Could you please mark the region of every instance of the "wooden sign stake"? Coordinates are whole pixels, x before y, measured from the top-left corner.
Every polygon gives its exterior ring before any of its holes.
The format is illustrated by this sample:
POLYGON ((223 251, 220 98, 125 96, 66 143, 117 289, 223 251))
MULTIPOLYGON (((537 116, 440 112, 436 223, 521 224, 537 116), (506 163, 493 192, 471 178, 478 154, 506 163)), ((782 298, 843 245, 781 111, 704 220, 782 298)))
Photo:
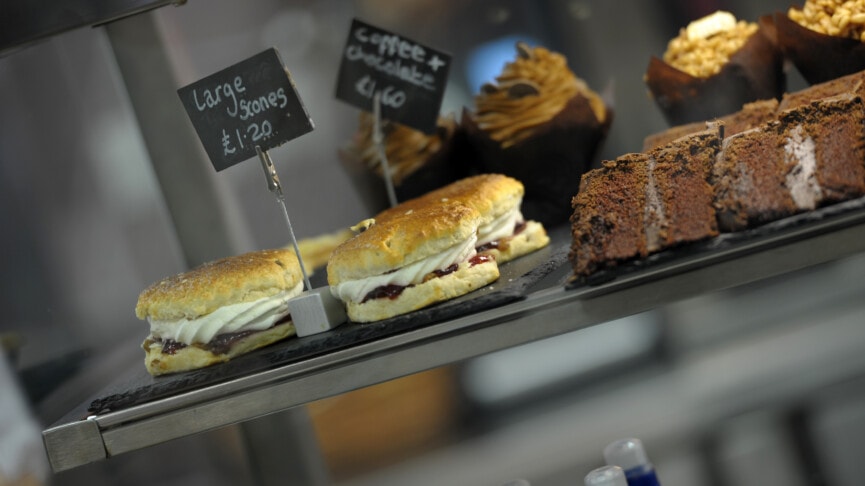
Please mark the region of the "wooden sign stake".
POLYGON ((392 176, 387 159, 384 141, 384 137, 381 128, 381 92, 377 91, 374 95, 373 102, 374 125, 373 134, 373 142, 377 148, 380 162, 383 172, 383 177, 385 181, 388 197, 391 207, 396 206, 398 202, 395 192, 392 176))

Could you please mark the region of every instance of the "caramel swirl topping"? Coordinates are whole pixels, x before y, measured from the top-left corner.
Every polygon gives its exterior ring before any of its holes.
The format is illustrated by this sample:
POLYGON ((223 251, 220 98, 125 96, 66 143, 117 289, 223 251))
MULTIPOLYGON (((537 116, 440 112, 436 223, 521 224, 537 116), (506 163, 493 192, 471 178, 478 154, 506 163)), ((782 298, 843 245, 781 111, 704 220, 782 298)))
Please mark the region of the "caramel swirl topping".
MULTIPOLYGON (((429 135, 401 124, 382 119, 381 128, 384 137, 385 153, 393 183, 399 185, 407 177, 423 166, 430 157, 441 149, 444 143, 452 134, 457 126, 453 116, 439 117, 436 133, 429 135)), ((361 112, 359 119, 359 127, 348 150, 362 161, 364 165, 383 177, 383 169, 377 148, 374 142, 374 116, 368 112, 361 112)))
POLYGON ((564 56, 542 47, 533 48, 521 42, 516 45, 517 55, 515 60, 506 64, 494 84, 486 83, 475 97, 476 110, 473 118, 479 127, 487 132, 492 139, 501 143, 502 147, 509 147, 531 136, 538 126, 548 121, 561 111, 574 96, 581 94, 587 98, 598 122, 602 123, 606 117, 606 108, 601 98, 569 69, 564 56))

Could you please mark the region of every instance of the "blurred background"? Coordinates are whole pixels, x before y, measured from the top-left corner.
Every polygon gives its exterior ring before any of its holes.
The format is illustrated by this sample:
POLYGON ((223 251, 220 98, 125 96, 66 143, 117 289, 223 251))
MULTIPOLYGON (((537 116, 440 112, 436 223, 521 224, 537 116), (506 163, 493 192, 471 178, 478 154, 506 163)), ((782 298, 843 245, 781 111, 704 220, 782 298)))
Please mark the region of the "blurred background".
MULTIPOLYGON (((572 70, 595 90, 611 93, 617 114, 599 160, 641 150, 644 137, 667 127, 642 82, 649 57, 662 55, 668 40, 691 20, 723 8, 746 20, 789 8, 790 1, 599 0, 487 1, 190 0, 104 25, 74 29, 4 52, 0 60, 0 306, 0 335, 8 368, 2 394, 20 397, 21 413, 31 424, 13 446, 36 473, 29 484, 254 484, 262 481, 249 458, 249 448, 237 426, 191 437, 57 474, 47 472, 38 433, 107 384, 121 367, 141 366, 140 342, 148 330, 132 313, 139 292, 150 283, 207 259, 289 243, 286 225, 256 161, 247 161, 215 174, 190 130, 152 122, 180 107, 175 90, 272 46, 277 47, 316 126, 314 131, 270 152, 281 179, 295 233, 300 239, 335 232, 369 216, 370 211, 336 155, 357 129, 358 110, 334 98, 338 62, 353 17, 453 54, 453 64, 441 112, 460 113, 484 81, 491 80, 514 54, 515 40, 526 40, 565 54, 572 70), (155 35, 143 48, 134 44, 155 35)), ((494 486, 519 476, 538 486, 580 484, 585 473, 602 463, 601 449, 610 441, 627 436, 641 437, 665 485, 861 485, 865 475, 860 438, 865 431, 865 286, 865 259, 856 258, 686 301, 643 314, 313 403, 306 407, 316 439, 308 445, 321 453, 330 483, 350 485, 433 484, 494 486)), ((788 90, 805 86, 797 72, 789 68, 788 90)), ((45 16, 62 15, 67 7, 45 2, 45 16)))

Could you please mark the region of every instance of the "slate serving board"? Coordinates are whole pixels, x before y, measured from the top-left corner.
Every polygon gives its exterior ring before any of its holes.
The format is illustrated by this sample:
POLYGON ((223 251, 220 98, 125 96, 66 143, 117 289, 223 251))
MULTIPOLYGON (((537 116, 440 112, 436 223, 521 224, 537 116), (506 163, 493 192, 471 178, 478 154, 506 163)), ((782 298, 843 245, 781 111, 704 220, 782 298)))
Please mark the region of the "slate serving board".
MULTIPOLYGON (((565 264, 570 243, 568 227, 550 229, 551 244, 543 249, 500 266, 500 278, 492 284, 464 296, 407 314, 372 323, 361 324, 348 322, 334 329, 318 334, 285 340, 236 358, 229 362, 197 370, 158 377, 149 376, 143 365, 104 390, 88 407, 88 414, 99 414, 122 409, 193 390, 361 344, 500 306, 523 299, 532 287, 565 264)), ((325 279, 322 272, 317 272, 310 278, 312 286, 318 288, 325 279)))
POLYGON ((865 223, 865 197, 863 197, 830 205, 767 223, 757 227, 732 233, 724 233, 709 239, 684 245, 656 253, 644 258, 633 259, 599 271, 585 278, 570 277, 565 285, 568 290, 583 287, 597 287, 648 269, 658 269, 673 262, 677 264, 675 270, 656 272, 650 278, 660 278, 668 276, 673 272, 682 272, 742 255, 754 251, 762 251, 807 237, 858 224, 865 223), (830 223, 824 227, 817 224, 821 222, 830 223), (694 264, 687 264, 688 260, 693 260, 694 264))
MULTIPOLYGON (((230 362, 198 370, 160 377, 151 377, 143 366, 114 383, 89 405, 88 412, 95 414, 118 410, 262 371, 342 349, 504 305, 523 299, 532 291, 562 285, 567 290, 602 286, 627 276, 637 276, 643 271, 649 279, 664 277, 739 256, 754 251, 761 251, 800 239, 858 224, 865 224, 865 196, 785 218, 751 229, 734 233, 726 233, 710 239, 663 251, 645 258, 628 261, 581 279, 574 278, 567 259, 571 241, 569 225, 550 229, 551 245, 539 251, 501 266, 499 280, 488 286, 456 299, 404 315, 370 324, 347 323, 327 332, 301 338, 292 338, 237 358, 230 362), (669 271, 649 272, 645 270, 662 268, 671 263, 669 271)), ((312 275, 313 287, 318 287, 327 280, 322 273, 312 275)))

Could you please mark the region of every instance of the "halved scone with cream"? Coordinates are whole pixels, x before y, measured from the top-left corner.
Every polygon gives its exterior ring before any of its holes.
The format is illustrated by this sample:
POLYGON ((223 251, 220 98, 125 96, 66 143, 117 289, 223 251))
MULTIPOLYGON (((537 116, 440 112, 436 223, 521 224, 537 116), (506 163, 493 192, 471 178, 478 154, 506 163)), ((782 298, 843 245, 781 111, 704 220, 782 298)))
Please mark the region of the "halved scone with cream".
POLYGON ((303 292, 302 274, 295 252, 286 248, 252 252, 208 262, 187 272, 168 277, 151 285, 140 294, 135 311, 138 318, 149 321, 150 331, 142 346, 146 354, 145 365, 149 373, 153 376, 201 368, 223 362, 296 334, 289 312, 288 301, 303 292))
POLYGON ((478 228, 477 252, 491 254, 501 264, 537 250, 548 245, 550 240, 542 223, 532 220, 526 220, 520 210, 524 194, 524 185, 516 179, 502 174, 482 174, 465 178, 411 200, 406 201, 377 215, 375 219, 379 222, 391 217, 409 212, 425 206, 459 202, 475 209, 481 214, 482 220, 478 228))
POLYGON ((328 282, 332 294, 345 303, 348 317, 355 322, 373 322, 403 314, 466 294, 498 279, 499 271, 495 258, 486 254, 478 254, 476 248, 478 228, 483 220, 481 214, 472 207, 457 202, 429 205, 384 218, 379 222, 369 221, 364 230, 335 249, 327 265, 328 282))

